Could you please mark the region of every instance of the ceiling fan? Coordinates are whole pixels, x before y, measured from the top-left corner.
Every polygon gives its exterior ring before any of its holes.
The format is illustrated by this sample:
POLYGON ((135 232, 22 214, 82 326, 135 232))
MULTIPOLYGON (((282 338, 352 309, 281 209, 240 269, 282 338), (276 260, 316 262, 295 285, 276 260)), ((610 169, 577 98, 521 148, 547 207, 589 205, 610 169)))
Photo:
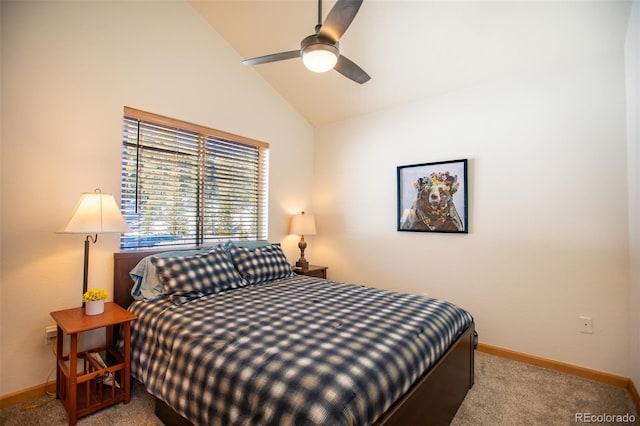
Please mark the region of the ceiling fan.
POLYGON ((371 77, 355 63, 339 53, 339 45, 338 41, 347 29, 355 17, 361 5, 363 0, 338 0, 322 24, 322 0, 318 0, 318 23, 315 28, 315 34, 309 35, 301 41, 300 49, 296 50, 267 55, 249 59, 242 61, 246 65, 256 65, 301 57, 305 66, 312 71, 319 72, 324 72, 334 69, 346 77, 360 84, 367 82, 371 77))

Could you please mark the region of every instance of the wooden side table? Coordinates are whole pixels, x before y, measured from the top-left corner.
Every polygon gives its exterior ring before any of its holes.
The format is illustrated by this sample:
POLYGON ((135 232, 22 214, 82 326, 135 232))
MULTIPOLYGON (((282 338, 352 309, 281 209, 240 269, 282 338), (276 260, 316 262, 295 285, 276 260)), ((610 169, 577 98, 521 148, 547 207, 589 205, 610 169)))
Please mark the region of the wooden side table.
POLYGON ((316 277, 326 279, 327 277, 327 271, 328 267, 324 266, 314 265, 309 265, 309 267, 305 269, 296 268, 294 267, 293 269, 295 273, 303 275, 316 277))
POLYGON ((136 319, 135 315, 112 302, 107 302, 104 313, 97 315, 86 315, 83 307, 51 312, 51 315, 57 324, 57 358, 56 397, 62 400, 68 413, 70 425, 75 425, 78 418, 121 401, 127 404, 130 400, 130 349, 131 321, 136 319), (78 334, 98 328, 106 328, 105 345, 88 349, 78 352, 78 334), (113 346, 113 327, 120 325, 124 343, 124 354, 120 354, 113 346), (63 333, 70 336, 69 354, 63 355, 63 333))

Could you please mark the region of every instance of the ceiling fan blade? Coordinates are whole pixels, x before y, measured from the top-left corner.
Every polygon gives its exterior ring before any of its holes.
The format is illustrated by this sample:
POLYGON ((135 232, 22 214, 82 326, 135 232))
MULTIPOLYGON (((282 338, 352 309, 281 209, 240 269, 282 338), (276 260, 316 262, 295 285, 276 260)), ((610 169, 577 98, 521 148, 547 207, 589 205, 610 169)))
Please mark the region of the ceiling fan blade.
POLYGON ((325 20, 320 29, 318 34, 334 42, 337 42, 347 29, 355 17, 361 5, 363 0, 337 0, 337 1, 325 20))
POLYGON ((346 77, 360 84, 366 83, 371 77, 363 70, 356 64, 344 56, 340 55, 336 64, 334 67, 334 69, 346 77))
POLYGON ((273 62, 291 59, 298 58, 300 57, 300 50, 293 50, 295 51, 290 51, 267 55, 253 58, 242 61, 243 64, 248 65, 255 65, 273 62))

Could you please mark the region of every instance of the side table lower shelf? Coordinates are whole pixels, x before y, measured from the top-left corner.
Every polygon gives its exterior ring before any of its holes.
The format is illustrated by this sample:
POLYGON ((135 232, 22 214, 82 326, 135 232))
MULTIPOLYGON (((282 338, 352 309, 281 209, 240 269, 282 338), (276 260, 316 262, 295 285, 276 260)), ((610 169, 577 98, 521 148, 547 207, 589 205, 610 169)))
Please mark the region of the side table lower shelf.
POLYGON ((69 355, 62 357, 59 361, 59 372, 57 393, 67 409, 75 411, 77 417, 81 417, 121 401, 126 402, 129 398, 122 386, 124 382, 125 363, 121 355, 111 348, 99 348, 77 353, 77 365, 82 366, 82 370, 77 373, 75 387, 71 380, 69 355), (72 389, 76 389, 75 402, 75 407, 70 407, 74 398, 66 392, 72 389), (109 362, 104 362, 105 356, 109 362))

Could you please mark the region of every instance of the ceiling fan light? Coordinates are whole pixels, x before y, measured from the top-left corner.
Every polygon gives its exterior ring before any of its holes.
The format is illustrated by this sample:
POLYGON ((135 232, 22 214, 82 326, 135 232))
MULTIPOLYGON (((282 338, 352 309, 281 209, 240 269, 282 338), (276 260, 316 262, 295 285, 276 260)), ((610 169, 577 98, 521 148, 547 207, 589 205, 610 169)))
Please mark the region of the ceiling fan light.
POLYGON ((323 44, 317 44, 306 47, 302 52, 302 59, 305 67, 314 72, 325 72, 333 69, 337 62, 338 56, 338 51, 334 46, 323 44))

